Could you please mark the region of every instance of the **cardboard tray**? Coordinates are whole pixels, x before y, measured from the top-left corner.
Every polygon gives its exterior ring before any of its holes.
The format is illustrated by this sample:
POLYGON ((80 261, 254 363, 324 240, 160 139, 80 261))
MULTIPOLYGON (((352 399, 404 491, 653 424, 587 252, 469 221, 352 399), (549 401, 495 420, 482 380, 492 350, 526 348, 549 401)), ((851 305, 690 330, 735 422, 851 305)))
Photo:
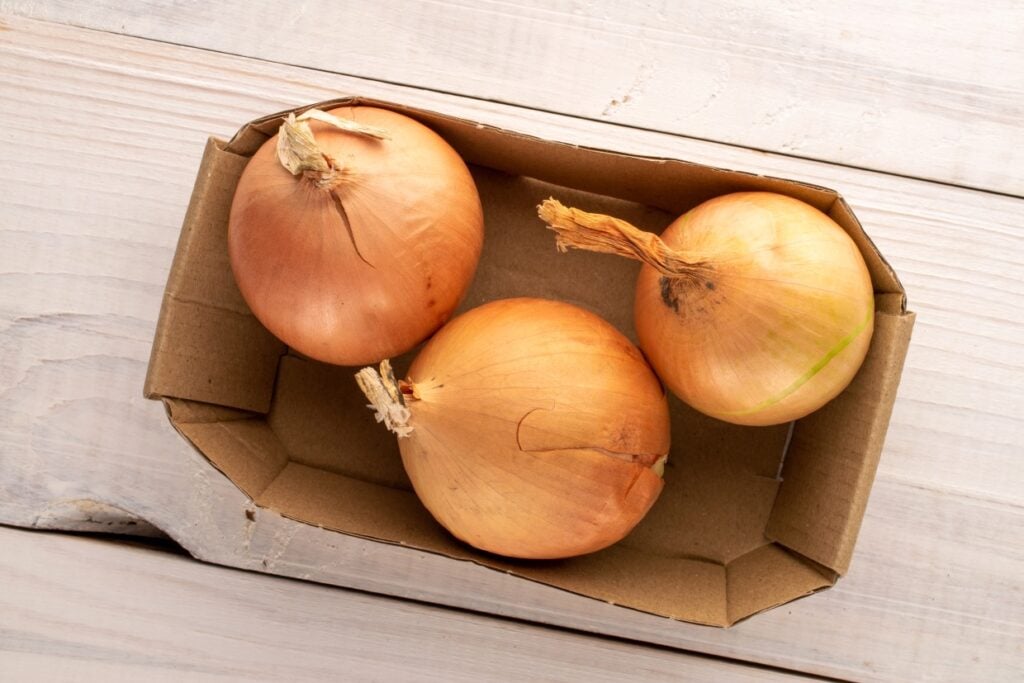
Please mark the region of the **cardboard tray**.
MULTIPOLYGON (((319 364, 290 351, 259 324, 240 297, 228 262, 226 232, 233 191, 249 156, 276 131, 287 111, 246 124, 230 142, 210 139, 202 161, 165 292, 145 387, 147 397, 163 399, 173 426, 256 503, 297 520, 352 535, 443 554, 623 606, 690 622, 724 627, 763 610, 828 587, 847 571, 880 455, 913 324, 901 284, 839 194, 826 188, 673 160, 631 156, 547 141, 397 104, 355 97, 311 105, 323 108, 357 103, 393 109, 423 122, 448 140, 470 165, 482 198, 486 227, 485 247, 475 279, 460 311, 503 297, 536 296, 565 300, 597 312, 635 340, 632 325, 633 286, 640 265, 620 258, 582 252, 557 253, 553 236, 537 219, 535 206, 549 195, 584 209, 618 215, 643 228, 660 232, 672 219, 708 198, 738 190, 768 190, 796 197, 828 213, 853 237, 868 264, 876 294, 875 331, 867 359, 849 388, 822 409, 790 425, 764 428, 740 427, 708 418, 672 400, 672 444, 662 496, 643 522, 623 541, 601 552, 571 560, 536 562, 511 561, 476 551, 450 537, 419 503, 404 472, 394 437, 376 423, 352 377, 354 369, 319 364)), ((394 360, 400 377, 415 353, 394 360)))

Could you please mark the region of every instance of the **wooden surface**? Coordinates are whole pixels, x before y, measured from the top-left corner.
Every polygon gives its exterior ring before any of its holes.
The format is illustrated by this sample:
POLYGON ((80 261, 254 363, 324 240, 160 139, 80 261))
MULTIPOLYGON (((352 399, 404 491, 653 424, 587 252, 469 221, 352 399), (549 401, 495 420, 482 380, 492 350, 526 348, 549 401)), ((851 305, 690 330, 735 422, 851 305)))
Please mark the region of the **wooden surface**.
POLYGON ((645 681, 712 680, 753 681, 803 681, 803 677, 655 647, 644 646, 422 604, 199 564, 182 556, 100 540, 29 532, 0 527, 0 650, 0 678, 6 681, 51 680, 201 681, 210 680, 283 681, 327 680, 434 681, 529 680, 645 681))
POLYGON ((1024 147, 1016 143, 1024 110, 1024 5, 1016 0, 993 0, 981 8, 961 0, 867 0, 826 4, 805 0, 765 3, 757 0, 612 2, 598 0, 354 1, 302 4, 224 0, 214 3, 168 3, 158 0, 24 1, 8 3, 14 10, 38 18, 429 89, 890 172, 1016 194, 1024 193, 1024 147))
MULTIPOLYGON (((1014 680, 1024 674, 1024 463, 1024 369, 1020 361, 1024 331, 1023 199, 498 104, 464 97, 6 16, 0 18, 0 116, 5 144, 0 145, 0 283, 0 521, 30 527, 165 531, 197 556, 216 562, 476 609, 808 672, 859 679, 1014 680), (246 499, 172 432, 158 404, 141 399, 141 385, 161 293, 205 135, 227 135, 253 116, 347 92, 385 97, 569 142, 674 157, 820 183, 843 191, 877 244, 903 278, 918 322, 887 443, 850 574, 836 588, 722 631, 655 619, 442 558, 339 536, 258 510, 248 520, 246 499)), ((43 656, 21 652, 7 660, 45 668, 43 656)), ((53 536, 27 535, 26 544, 48 553, 53 536)), ((33 4, 32 9, 77 17, 68 7, 33 4)), ((1004 146, 1021 149, 1020 128, 1007 130, 1004 146)), ((1021 162, 1000 164, 1007 178, 1021 178, 1021 162)), ((134 575, 112 560, 113 572, 134 575)), ((28 581, 24 592, 47 590, 28 581)), ((434 648, 445 641, 421 634, 434 648)), ((117 670, 116 656, 101 665, 117 670)), ((964 156, 964 168, 980 164, 964 156)))

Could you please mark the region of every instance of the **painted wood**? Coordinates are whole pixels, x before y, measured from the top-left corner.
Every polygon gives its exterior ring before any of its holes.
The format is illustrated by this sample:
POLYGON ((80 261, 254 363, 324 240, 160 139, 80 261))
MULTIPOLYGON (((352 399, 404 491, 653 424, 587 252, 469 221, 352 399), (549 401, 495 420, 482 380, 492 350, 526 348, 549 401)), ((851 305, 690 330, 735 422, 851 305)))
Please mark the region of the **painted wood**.
POLYGON ((24 0, 4 3, 12 11, 71 24, 452 93, 861 167, 1020 195, 1024 192, 1024 5, 1014 0, 989 1, 983 9, 958 0, 889 2, 885 0, 832 3, 789 0, 775 4, 749 0, 620 3, 590 0, 381 0, 374 2, 278 3, 229 0, 215 3, 103 0, 89 2, 24 0))
POLYGON ((0 122, 9 142, 0 146, 0 300, 0 521, 25 526, 90 529, 162 529, 199 557, 214 562, 465 607, 817 673, 861 679, 1008 679, 1024 663, 1024 602, 1019 587, 1024 506, 1021 461, 1024 371, 1019 363, 1022 335, 1021 200, 586 121, 281 65, 7 17, 0 37, 0 122), (835 589, 757 617, 726 632, 658 619, 424 553, 354 539, 292 522, 266 510, 250 511, 246 498, 173 433, 158 404, 141 399, 141 385, 163 284, 206 134, 229 135, 240 123, 257 115, 347 92, 384 97, 563 140, 777 174, 836 187, 845 194, 906 283, 919 320, 888 443, 851 572, 835 589))
POLYGON ((217 680, 275 681, 335 680, 424 681, 538 680, 639 681, 718 680, 739 681, 803 681, 803 676, 673 651, 377 596, 200 564, 181 556, 89 538, 48 535, 0 527, 0 585, 0 676, 5 680, 144 681, 217 680))
MULTIPOLYGON (((876 243, 901 275, 919 318, 889 438, 881 473, 904 481, 982 497, 1019 501, 1023 465, 1017 445, 1024 442, 1024 369, 1017 363, 1024 326, 1019 297, 1024 293, 1024 236, 1017 217, 1021 205, 1015 199, 962 190, 670 136, 623 129, 437 94, 217 55, 221 70, 204 68, 210 53, 168 49, 151 43, 127 41, 133 51, 145 46, 146 61, 127 62, 124 46, 100 34, 49 27, 42 35, 11 30, 1 33, 6 42, 4 86, 18 93, 24 104, 9 101, 8 135, 24 136, 39 158, 30 159, 10 145, 0 149, 3 177, 24 184, 20 195, 11 195, 8 225, 33 225, 40 215, 54 223, 54 208, 76 234, 64 236, 55 246, 36 229, 4 254, 10 264, 36 257, 52 262, 52 269, 89 275, 113 273, 145 278, 147 296, 140 305, 125 298, 122 312, 151 322, 188 198, 206 135, 230 136, 243 121, 283 108, 351 92, 393 98, 551 138, 620 151, 688 159, 702 163, 788 177, 837 189, 846 196, 876 243), (147 254, 157 260, 143 265, 136 256, 81 262, 78 255, 99 228, 82 228, 75 213, 115 209, 115 224, 101 223, 104 235, 137 241, 165 228, 147 254), (30 140, 47 129, 74 142, 80 163, 108 167, 112 157, 120 162, 113 179, 87 173, 56 198, 41 179, 65 164, 63 152, 30 140), (71 96, 82 115, 102 122, 87 135, 62 104, 71 96), (53 112, 49 118, 19 116, 27 104, 53 112), (974 414, 988 414, 996 429, 980 429, 972 423, 974 414), (157 100, 172 103, 180 114, 154 112, 157 100), (60 86, 47 86, 39 75, 51 73, 60 86), (141 138, 150 143, 145 156, 138 153, 141 138), (963 458, 966 447, 985 457, 963 458)), ((21 326, 34 322, 52 301, 40 278, 22 274, 20 282, 34 281, 11 305, 21 326)), ((96 302, 94 292, 66 292, 74 303, 96 302)), ((146 327, 134 337, 147 351, 152 328, 146 327)), ((119 291, 111 280, 104 292, 119 291)))

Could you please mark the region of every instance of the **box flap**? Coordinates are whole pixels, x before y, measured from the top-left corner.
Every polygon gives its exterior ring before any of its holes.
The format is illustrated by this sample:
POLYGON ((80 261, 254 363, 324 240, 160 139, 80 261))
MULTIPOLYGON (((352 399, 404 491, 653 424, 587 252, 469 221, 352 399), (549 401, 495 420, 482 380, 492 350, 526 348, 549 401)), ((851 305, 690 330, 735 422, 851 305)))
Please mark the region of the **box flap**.
POLYGON ((248 309, 235 283, 227 255, 227 222, 236 183, 248 159, 223 150, 221 142, 211 138, 206 147, 171 269, 160 312, 144 389, 146 397, 168 396, 188 399, 248 410, 265 411, 269 408, 277 362, 285 347, 260 324, 248 309))
POLYGON ((258 499, 264 491, 278 476, 288 462, 288 454, 260 415, 179 399, 164 398, 173 425, 184 436, 220 470, 251 498, 258 499))
POLYGON ((880 309, 896 313, 906 312, 906 299, 903 286, 895 272, 876 247, 849 206, 845 199, 839 197, 826 213, 842 227, 855 242, 868 267, 876 294, 886 295, 898 294, 899 310, 880 309))
POLYGON ((386 487, 291 462, 287 465, 269 487, 255 499, 257 503, 300 521, 314 521, 321 526, 372 539, 404 545, 475 563, 615 604, 619 604, 665 616, 704 624, 724 626, 727 622, 725 566, 695 558, 650 555, 622 546, 615 546, 591 555, 559 561, 517 562, 477 551, 451 537, 426 511, 412 491, 386 487))
POLYGON ((707 625, 728 626, 725 566, 698 558, 686 557, 669 557, 644 553, 618 544, 597 553, 558 562, 526 563, 494 562, 493 566, 527 578, 611 603, 667 617, 707 625))
POLYGON ((796 422, 782 473, 783 479, 766 532, 769 537, 841 574, 847 570, 882 449, 914 321, 913 313, 899 315, 876 313, 873 340, 865 362, 849 387, 835 399, 814 413, 796 422))
POLYGON ((273 509, 291 518, 350 534, 419 548, 457 557, 464 557, 468 549, 448 534, 428 513, 411 490, 390 487, 363 481, 341 474, 290 462, 256 501, 260 505, 273 509))
POLYGON ((731 624, 757 613, 834 584, 834 575, 776 544, 768 544, 731 562, 727 567, 728 595, 728 619, 731 624))

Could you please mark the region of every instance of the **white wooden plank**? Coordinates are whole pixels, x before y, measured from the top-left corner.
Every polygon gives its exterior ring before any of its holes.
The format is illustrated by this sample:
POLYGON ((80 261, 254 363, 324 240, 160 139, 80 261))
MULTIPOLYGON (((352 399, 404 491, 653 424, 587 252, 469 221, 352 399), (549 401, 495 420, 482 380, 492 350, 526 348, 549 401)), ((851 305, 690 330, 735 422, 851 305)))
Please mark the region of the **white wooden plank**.
POLYGON ((881 475, 978 496, 1020 502, 1024 465, 1018 455, 1024 436, 1024 368, 1017 360, 1024 335, 1024 234, 1019 225, 1020 202, 1012 199, 669 136, 621 129, 446 96, 227 57, 28 23, 36 30, 3 32, 5 105, 8 135, 17 134, 35 154, 31 159, 13 145, 0 146, 0 180, 19 183, 20 191, 5 198, 10 207, 5 227, 19 237, 2 257, 12 270, 5 276, 19 296, 10 305, 12 326, 44 324, 60 349, 63 320, 51 317, 103 306, 120 317, 102 324, 130 332, 136 357, 145 359, 159 296, 206 134, 231 135, 241 122, 282 108, 351 91, 399 99, 552 138, 618 150, 689 159, 704 163, 790 177, 843 191, 879 247, 902 276, 918 321, 881 475), (63 149, 45 147, 44 133, 74 144, 76 163, 106 169, 108 174, 82 173, 56 197, 43 180, 68 164, 63 149), (96 282, 97 291, 66 286, 71 275, 109 276, 96 282), (103 258, 79 259, 82 249, 94 250, 99 236, 103 258), (31 276, 21 266, 33 259, 48 266, 31 276), (62 236, 57 242, 36 224, 41 218, 62 236), (109 297, 127 285, 142 298, 109 297), (119 239, 137 243, 127 255, 118 252, 119 239), (51 117, 19 115, 29 105, 51 117), (81 117, 92 121, 90 134, 77 120, 81 117), (63 287, 63 305, 51 293, 63 287), (963 457, 965 448, 979 455, 971 460, 963 457))
POLYGON ((675 681, 680 680, 803 681, 803 676, 663 649, 590 636, 474 614, 200 564, 180 556, 95 539, 35 533, 0 527, 0 585, 0 678, 12 681, 170 681, 191 680, 304 681, 308 680, 455 681, 506 680, 675 681))
MULTIPOLYGON (((650 133, 643 133, 332 75, 10 18, 0 37, 0 122, 13 143, 0 147, 0 182, 6 187, 0 227, 0 520, 31 526, 58 526, 85 500, 114 504, 130 512, 122 521, 147 520, 212 561, 491 611, 815 672, 857 678, 1004 676, 1024 660, 1020 577, 1021 471, 1016 444, 1021 443, 1020 303, 1020 201, 650 133), (243 120, 289 105, 334 96, 343 90, 393 98, 550 137, 780 174, 840 187, 907 282, 916 310, 923 312, 880 475, 851 574, 838 588, 722 632, 656 619, 434 556, 339 536, 259 510, 249 522, 244 497, 174 435, 157 406, 139 395, 159 299, 205 133, 229 134, 243 120), (973 460, 963 459, 963 442, 978 446, 973 460)), ((80 528, 97 528, 85 513, 70 521, 80 528)))
POLYGON ((551 0, 388 0, 375 2, 279 3, 232 0, 215 3, 105 0, 93 2, 7 0, 5 8, 39 18, 442 91, 862 167, 1016 194, 1024 193, 1024 6, 1014 0, 997 0, 980 9, 960 0, 887 2, 819 3, 802 0, 771 4, 752 0, 617 3, 609 1, 551 0))

